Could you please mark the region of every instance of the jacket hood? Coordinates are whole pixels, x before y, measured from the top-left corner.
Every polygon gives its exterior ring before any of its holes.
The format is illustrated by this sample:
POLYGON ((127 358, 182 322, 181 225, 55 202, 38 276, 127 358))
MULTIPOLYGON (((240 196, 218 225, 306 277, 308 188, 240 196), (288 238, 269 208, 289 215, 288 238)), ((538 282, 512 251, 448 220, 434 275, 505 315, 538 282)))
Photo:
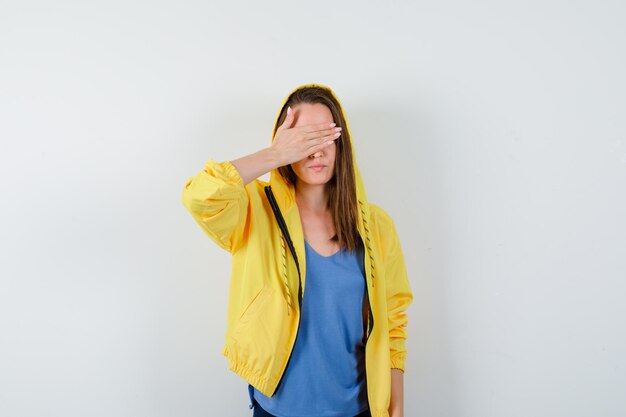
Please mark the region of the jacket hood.
MULTIPOLYGON (((271 140, 273 144, 274 133, 278 127, 278 122, 283 109, 290 96, 297 91, 309 87, 314 87, 321 88, 329 92, 337 102, 344 117, 345 123, 342 132, 347 132, 350 138, 350 145, 352 150, 354 174, 356 188, 357 200, 361 208, 361 214, 369 214, 366 203, 367 199, 360 171, 358 167, 356 154, 353 142, 354 138, 351 133, 348 118, 341 102, 330 87, 316 83, 309 83, 298 86, 294 89, 284 98, 276 116, 271 140)), ((270 184, 283 213, 288 212, 296 205, 294 186, 288 183, 280 174, 278 168, 270 171, 270 184)), ((336 140, 342 140, 342 136, 340 138, 336 140)))

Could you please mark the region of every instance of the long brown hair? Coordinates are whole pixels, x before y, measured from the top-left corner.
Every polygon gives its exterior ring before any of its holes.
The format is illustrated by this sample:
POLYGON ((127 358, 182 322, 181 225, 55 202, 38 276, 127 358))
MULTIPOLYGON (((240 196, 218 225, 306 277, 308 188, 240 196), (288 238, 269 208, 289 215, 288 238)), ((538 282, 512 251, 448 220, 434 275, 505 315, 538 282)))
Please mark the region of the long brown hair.
MULTIPOLYGON (((341 136, 335 142, 337 146, 335 160, 334 175, 326 184, 329 197, 329 208, 331 209, 336 233, 330 241, 338 242, 340 246, 352 252, 363 245, 358 230, 358 212, 352 148, 350 135, 346 126, 345 118, 340 105, 329 90, 319 87, 304 87, 293 92, 286 101, 282 109, 273 133, 275 136, 277 128, 284 122, 287 115, 287 109, 301 103, 314 104, 322 104, 329 108, 337 127, 342 127, 341 136)), ((280 175, 289 183, 295 187, 297 177, 290 164, 278 168, 280 175)))

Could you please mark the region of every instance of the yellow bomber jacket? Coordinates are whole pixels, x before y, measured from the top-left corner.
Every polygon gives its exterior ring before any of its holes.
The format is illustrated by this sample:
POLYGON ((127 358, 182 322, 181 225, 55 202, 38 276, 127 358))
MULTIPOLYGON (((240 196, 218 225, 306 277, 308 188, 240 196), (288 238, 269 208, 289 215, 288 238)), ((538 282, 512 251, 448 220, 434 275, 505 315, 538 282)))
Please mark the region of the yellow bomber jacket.
MULTIPOLYGON (((293 186, 283 180, 277 169, 270 171, 270 183, 257 179, 245 186, 236 168, 229 162, 210 159, 199 172, 188 180, 183 187, 182 202, 202 229, 219 247, 231 253, 232 259, 228 306, 227 328, 223 348, 230 369, 267 396, 273 395, 287 366, 298 332, 301 299, 306 293, 306 264, 303 232, 293 186), (273 212, 273 203, 280 209, 290 240, 284 235, 273 212), (274 199, 272 204, 266 189, 269 185, 274 199), (290 250, 289 242, 295 250, 295 259, 290 250)), ((367 201, 365 191, 353 148, 355 174, 359 211, 358 228, 365 247, 364 259, 367 296, 365 365, 369 407, 372 417, 388 417, 391 392, 391 367, 405 371, 407 327, 406 310, 413 298, 408 278, 403 254, 393 220, 381 207, 367 201)), ((297 88, 315 86, 333 90, 320 84, 305 84, 297 88)))

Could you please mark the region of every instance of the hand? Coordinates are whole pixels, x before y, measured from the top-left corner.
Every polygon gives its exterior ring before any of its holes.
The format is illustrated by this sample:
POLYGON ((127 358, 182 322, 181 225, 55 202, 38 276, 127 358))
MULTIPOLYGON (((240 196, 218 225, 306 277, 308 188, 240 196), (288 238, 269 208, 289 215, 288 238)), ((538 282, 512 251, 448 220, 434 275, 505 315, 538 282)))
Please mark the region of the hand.
POLYGON ((271 148, 278 154, 282 165, 287 165, 299 161, 333 143, 341 134, 341 127, 334 127, 336 123, 308 125, 296 127, 291 127, 294 120, 294 113, 289 107, 286 118, 282 125, 278 127, 271 148))

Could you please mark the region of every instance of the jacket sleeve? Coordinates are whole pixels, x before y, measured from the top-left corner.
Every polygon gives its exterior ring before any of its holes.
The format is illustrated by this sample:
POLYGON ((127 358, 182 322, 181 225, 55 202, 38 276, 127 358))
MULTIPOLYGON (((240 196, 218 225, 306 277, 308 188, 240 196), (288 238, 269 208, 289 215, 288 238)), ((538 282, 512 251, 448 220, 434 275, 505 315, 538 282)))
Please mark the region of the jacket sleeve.
POLYGON ((182 194, 182 202, 194 219, 208 236, 222 248, 232 253, 245 241, 244 231, 247 221, 249 198, 242 179, 238 171, 230 161, 219 162, 212 159, 206 162, 203 169, 185 183, 182 194))
POLYGON ((406 314, 406 310, 412 302, 413 297, 409 282, 402 249, 394 223, 391 217, 383 211, 383 217, 384 221, 382 226, 385 233, 383 256, 385 271, 387 308, 389 335, 390 355, 391 368, 397 368, 404 372, 407 352, 406 345, 408 318, 406 314))

